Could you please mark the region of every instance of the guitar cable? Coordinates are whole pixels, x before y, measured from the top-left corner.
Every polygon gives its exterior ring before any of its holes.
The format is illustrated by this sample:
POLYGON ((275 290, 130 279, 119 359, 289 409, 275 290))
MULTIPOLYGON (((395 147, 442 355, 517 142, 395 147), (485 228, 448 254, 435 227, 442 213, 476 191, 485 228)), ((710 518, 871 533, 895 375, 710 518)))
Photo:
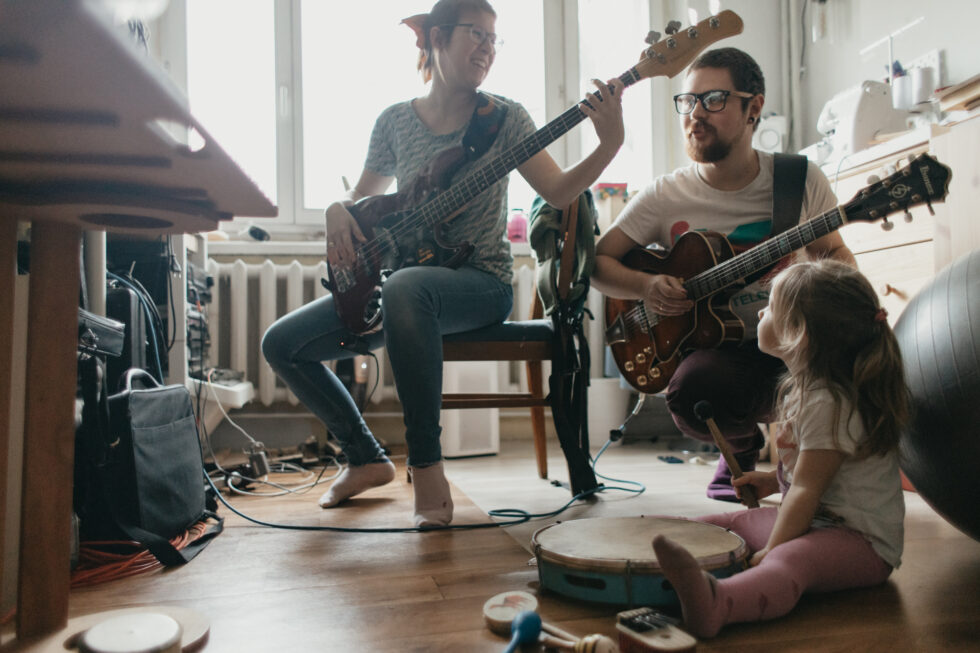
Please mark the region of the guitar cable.
MULTIPOLYGON (((299 524, 284 524, 265 521, 251 516, 233 507, 223 496, 205 470, 205 478, 220 502, 235 514, 248 521, 260 526, 288 530, 341 532, 348 533, 415 533, 452 530, 471 530, 512 526, 522 524, 535 519, 544 519, 559 515, 575 503, 601 492, 614 490, 623 491, 639 495, 647 489, 639 482, 613 479, 597 474, 601 478, 612 481, 631 484, 639 487, 608 486, 603 483, 594 488, 582 492, 574 496, 558 509, 543 513, 531 513, 518 508, 508 508, 487 510, 488 517, 507 520, 487 523, 451 524, 446 526, 430 527, 360 528, 353 527, 319 526, 299 524)), ((593 459, 590 455, 591 464, 594 472, 599 457, 614 440, 609 439, 603 446, 593 459)))

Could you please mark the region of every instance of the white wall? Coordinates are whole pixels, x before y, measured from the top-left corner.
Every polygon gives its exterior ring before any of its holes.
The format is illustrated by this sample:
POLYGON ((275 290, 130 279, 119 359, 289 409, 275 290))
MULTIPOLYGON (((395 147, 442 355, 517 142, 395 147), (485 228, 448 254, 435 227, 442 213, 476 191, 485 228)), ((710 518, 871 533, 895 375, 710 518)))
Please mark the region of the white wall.
MULTIPOLYGON (((766 101, 764 112, 775 112, 783 115, 788 109, 784 96, 786 86, 784 82, 785 66, 782 53, 781 26, 781 16, 786 2, 779 0, 721 0, 721 10, 732 10, 741 17, 745 28, 741 34, 721 40, 707 48, 736 47, 750 54, 760 65, 766 80, 766 101)), ((655 174, 661 174, 689 163, 682 144, 678 118, 669 97, 679 92, 685 75, 679 74, 669 82, 669 94, 665 96, 656 93, 653 101, 669 103, 668 111, 664 114, 664 121, 654 129, 654 147, 666 147, 670 150, 665 169, 655 170, 655 174)), ((663 20, 678 20, 684 25, 690 24, 688 8, 696 9, 699 21, 710 15, 708 0, 663 0, 663 20)), ((654 25, 655 29, 662 32, 663 26, 654 25)))
MULTIPOLYGON (((958 83, 980 72, 980 50, 976 42, 976 26, 980 24, 980 3, 975 0, 947 0, 928 2, 917 0, 827 0, 829 38, 813 43, 808 38, 805 60, 807 66, 801 87, 804 146, 820 139, 815 124, 824 103, 838 92, 868 79, 884 79, 888 57, 888 45, 882 44, 863 57, 858 54, 860 50, 922 16, 924 20, 893 40, 893 56, 905 65, 936 47, 945 50, 946 84, 958 83)), ((811 13, 815 3, 811 1, 808 6, 811 13)), ((795 0, 792 4, 802 6, 801 0, 795 0)), ((799 16, 793 24, 799 25, 799 16)))

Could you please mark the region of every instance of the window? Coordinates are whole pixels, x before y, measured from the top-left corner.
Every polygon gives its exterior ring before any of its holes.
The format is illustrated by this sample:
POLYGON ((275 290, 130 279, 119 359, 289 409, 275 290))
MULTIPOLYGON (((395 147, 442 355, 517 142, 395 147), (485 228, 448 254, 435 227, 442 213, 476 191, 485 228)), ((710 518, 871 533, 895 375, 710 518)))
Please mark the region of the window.
MULTIPOLYGON (((408 14, 404 0, 374 0, 369 3, 324 3, 320 0, 302 0, 303 185, 304 207, 324 207, 344 192, 343 178, 352 186, 361 172, 373 123, 383 109, 393 103, 427 92, 416 69, 417 55, 412 32, 399 21, 408 14), (343 76, 337 75, 339 61, 349 62, 343 76)), ((545 123, 544 97, 543 14, 541 4, 520 0, 498 0, 493 4, 498 14, 497 29, 504 41, 482 89, 521 101, 539 126, 545 123)), ((518 173, 510 179, 510 205, 528 207, 534 193, 518 173)))
POLYGON ((274 22, 273 3, 263 0, 193 0, 187 3, 187 89, 192 113, 269 198, 276 204, 279 195, 276 182, 276 95, 274 31, 270 27, 274 22))
MULTIPOLYGON (((646 26, 650 24, 648 0, 619 0, 616 12, 609 11, 608 0, 578 0, 579 50, 579 69, 583 80, 583 89, 593 89, 592 78, 606 80, 620 75, 638 62, 645 47, 646 26), (623 20, 624 15, 632 16, 631 20, 623 20), (617 34, 618 38, 609 38, 609 34, 617 34)), ((603 174, 600 181, 627 183, 631 193, 648 185, 653 177, 651 149, 652 138, 651 97, 647 80, 642 80, 625 91, 624 102, 625 141, 620 151, 603 174)), ((581 131, 582 152, 592 152, 598 142, 594 129, 587 127, 581 131)))
MULTIPOLYGON (((430 9, 433 0, 376 0, 338 3, 319 0, 172 0, 171 5, 186 9, 187 87, 193 113, 280 209, 276 230, 303 231, 322 227, 323 207, 344 193, 344 180, 354 185, 363 165, 370 133, 377 115, 388 105, 426 92, 415 67, 417 54, 412 33, 400 19, 430 9)), ((545 23, 546 0, 494 0, 498 30, 504 42, 483 88, 523 103, 539 128, 547 123, 546 96, 552 118, 571 106, 591 85, 587 80, 579 89, 566 89, 566 70, 581 70, 584 78, 619 75, 637 61, 645 32, 634 39, 608 37, 622 32, 622 25, 647 24, 648 0, 626 0, 629 9, 610 12, 601 0, 567 0, 549 7, 581 25, 579 62, 560 62, 568 29, 553 17, 545 23), (623 18, 633 11, 637 20, 623 18), (551 54, 546 66, 545 45, 551 54)), ((627 103, 627 143, 602 180, 629 182, 632 189, 651 178, 649 94, 633 91, 627 103)), ((590 151, 595 145, 595 132, 586 121, 562 139, 574 139, 567 149, 563 142, 550 152, 564 166, 562 152, 590 151)), ((528 209, 534 193, 517 172, 510 179, 510 206, 528 209)))

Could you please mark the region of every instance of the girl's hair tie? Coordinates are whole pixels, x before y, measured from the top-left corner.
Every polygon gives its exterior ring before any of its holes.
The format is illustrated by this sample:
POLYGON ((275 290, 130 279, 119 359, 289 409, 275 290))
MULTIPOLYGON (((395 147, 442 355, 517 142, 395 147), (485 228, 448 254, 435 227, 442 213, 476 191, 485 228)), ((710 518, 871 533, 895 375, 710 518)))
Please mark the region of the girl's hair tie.
POLYGON ((884 307, 878 309, 874 316, 874 322, 886 322, 888 314, 884 307))

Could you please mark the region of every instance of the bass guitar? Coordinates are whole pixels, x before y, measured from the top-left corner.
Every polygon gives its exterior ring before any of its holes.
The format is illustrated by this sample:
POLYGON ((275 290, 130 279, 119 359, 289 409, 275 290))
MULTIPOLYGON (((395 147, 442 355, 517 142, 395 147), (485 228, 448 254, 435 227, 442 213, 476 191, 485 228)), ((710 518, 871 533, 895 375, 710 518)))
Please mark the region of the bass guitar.
POLYGON ((746 326, 729 307, 729 300, 736 290, 746 285, 746 279, 778 262, 785 257, 850 222, 880 220, 895 212, 905 211, 909 220, 908 208, 926 203, 932 213, 931 203, 945 199, 951 174, 950 169, 925 153, 910 160, 907 166, 888 177, 861 190, 848 202, 765 241, 736 256, 725 236, 714 232, 689 231, 679 237, 673 248, 665 254, 638 247, 627 252, 622 261, 629 268, 652 274, 665 274, 679 278, 694 304, 690 311, 680 316, 660 316, 643 301, 606 298, 604 308, 606 330, 605 337, 620 371, 633 388, 643 393, 654 394, 665 388, 685 353, 693 350, 715 348, 728 343, 740 343, 746 326))
MULTIPOLYGON (((380 290, 384 279, 392 270, 423 262, 424 255, 414 257, 415 261, 404 263, 405 256, 400 255, 402 241, 414 239, 420 232, 430 234, 441 251, 436 259, 447 267, 459 267, 472 252, 474 246, 465 242, 452 244, 445 242, 444 227, 473 199, 583 120, 587 116, 576 104, 542 128, 454 183, 449 182, 453 173, 462 164, 465 154, 461 146, 440 152, 417 179, 396 193, 364 198, 349 208, 366 240, 355 247, 355 260, 351 266, 343 268, 328 265, 329 277, 325 284, 334 296, 337 313, 347 328, 357 335, 377 330, 381 321, 380 290)), ((717 41, 742 32, 743 23, 737 14, 727 9, 684 30, 678 30, 679 24, 672 20, 667 39, 659 40, 659 34, 651 32, 646 41, 651 45, 643 51, 640 61, 618 78, 628 87, 644 78, 659 76, 673 77, 680 72, 704 49, 717 41)))

